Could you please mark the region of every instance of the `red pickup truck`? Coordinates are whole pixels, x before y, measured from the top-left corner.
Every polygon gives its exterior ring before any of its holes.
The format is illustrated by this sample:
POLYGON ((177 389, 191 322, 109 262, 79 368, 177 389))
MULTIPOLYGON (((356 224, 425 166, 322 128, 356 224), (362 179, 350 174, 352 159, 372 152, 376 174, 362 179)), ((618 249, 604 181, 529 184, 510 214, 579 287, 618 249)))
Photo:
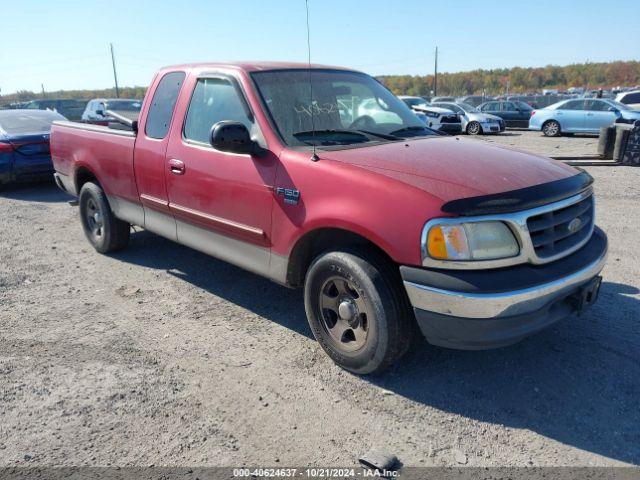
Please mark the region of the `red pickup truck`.
POLYGON ((305 308, 314 335, 331 358, 343 368, 362 374, 378 371, 397 361, 421 332, 430 343, 451 348, 478 349, 508 345, 595 302, 607 251, 607 236, 595 226, 592 178, 581 170, 527 153, 439 134, 426 127, 409 108, 372 77, 349 69, 284 63, 178 65, 160 70, 153 79, 138 119, 126 129, 56 121, 50 136, 56 183, 65 191, 79 196, 80 219, 89 242, 101 253, 126 247, 133 224, 291 287, 304 287, 305 308))

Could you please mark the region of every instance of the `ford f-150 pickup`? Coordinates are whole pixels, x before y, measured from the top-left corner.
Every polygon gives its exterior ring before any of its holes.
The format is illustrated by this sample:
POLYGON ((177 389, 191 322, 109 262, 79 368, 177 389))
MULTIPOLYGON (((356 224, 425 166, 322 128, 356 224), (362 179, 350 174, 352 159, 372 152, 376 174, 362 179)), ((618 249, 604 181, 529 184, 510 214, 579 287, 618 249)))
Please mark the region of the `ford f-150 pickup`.
POLYGON ((376 372, 398 361, 421 332, 431 344, 452 348, 477 349, 505 346, 591 305, 596 300, 607 249, 607 236, 594 225, 592 178, 585 172, 536 155, 435 133, 421 122, 408 107, 371 76, 347 69, 284 63, 186 64, 162 69, 152 80, 138 119, 123 129, 61 121, 52 126, 51 149, 57 186, 79 198, 80 219, 87 239, 99 253, 126 247, 133 224, 291 287, 303 287, 306 313, 314 335, 328 355, 341 367, 360 374, 376 372))

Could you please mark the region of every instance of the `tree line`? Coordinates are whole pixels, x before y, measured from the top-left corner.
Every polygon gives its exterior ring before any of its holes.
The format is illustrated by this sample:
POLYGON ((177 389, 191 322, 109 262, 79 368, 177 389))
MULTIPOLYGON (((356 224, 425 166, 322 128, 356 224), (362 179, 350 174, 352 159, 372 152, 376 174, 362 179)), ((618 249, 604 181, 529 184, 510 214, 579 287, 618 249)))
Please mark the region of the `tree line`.
MULTIPOLYGON (((636 86, 640 84, 640 61, 615 61, 606 63, 588 63, 559 66, 550 65, 543 67, 524 68, 518 67, 486 70, 480 69, 464 72, 438 74, 437 94, 458 96, 476 94, 498 95, 507 91, 515 93, 530 93, 539 92, 543 89, 552 89, 565 90, 570 87, 583 87, 587 89, 602 88, 606 89, 622 86, 636 86)), ((405 75, 386 75, 377 77, 396 95, 430 96, 434 85, 434 75, 417 76, 405 75)))
MULTIPOLYGON (((18 92, 0 97, 0 103, 7 104, 17 102, 24 102, 36 99, 83 99, 87 100, 95 98, 115 98, 115 92, 114 88, 109 88, 105 89, 71 90, 50 91, 43 93, 38 93, 26 90, 19 90, 18 92)), ((120 98, 143 99, 148 87, 137 86, 132 87, 126 87, 120 88, 120 98)))
MULTIPOLYGON (((599 88, 610 88, 620 86, 635 86, 640 84, 640 61, 617 61, 605 63, 588 63, 559 66, 550 65, 543 67, 524 68, 518 67, 486 70, 482 69, 455 73, 439 73, 437 94, 458 96, 472 94, 496 95, 507 91, 515 93, 529 93, 538 92, 545 88, 564 90, 570 87, 599 88)), ((0 103, 5 104, 43 98, 65 98, 74 99, 108 98, 115 97, 114 88, 86 90, 64 90, 42 93, 23 90, 0 97, 0 103)), ((405 75, 386 75, 377 77, 395 94, 422 96, 430 95, 433 89, 434 75, 417 76, 405 75)), ((136 86, 120 88, 120 98, 142 99, 148 87, 136 86)))

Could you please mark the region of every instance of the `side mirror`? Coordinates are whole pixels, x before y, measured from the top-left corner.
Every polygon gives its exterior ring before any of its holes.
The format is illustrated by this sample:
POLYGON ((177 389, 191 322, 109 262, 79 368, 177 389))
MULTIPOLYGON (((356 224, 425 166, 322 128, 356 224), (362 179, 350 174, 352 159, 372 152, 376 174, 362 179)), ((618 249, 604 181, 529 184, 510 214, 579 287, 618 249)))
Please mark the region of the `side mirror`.
POLYGON ((249 130, 243 123, 235 121, 220 121, 213 125, 210 132, 210 142, 213 148, 221 151, 242 154, 258 154, 261 149, 256 142, 251 139, 249 130))
POLYGON ((609 107, 608 110, 610 112, 618 113, 618 109, 617 109, 614 107, 609 107))

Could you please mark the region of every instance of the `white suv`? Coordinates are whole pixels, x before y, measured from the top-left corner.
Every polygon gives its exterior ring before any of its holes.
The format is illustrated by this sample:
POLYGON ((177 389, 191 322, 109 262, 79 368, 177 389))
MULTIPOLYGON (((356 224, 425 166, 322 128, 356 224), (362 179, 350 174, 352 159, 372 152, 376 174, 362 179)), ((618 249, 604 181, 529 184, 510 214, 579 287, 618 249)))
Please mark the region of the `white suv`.
POLYGON ((616 96, 615 100, 626 105, 631 108, 636 110, 640 110, 640 90, 636 90, 634 91, 630 91, 621 93, 616 96))
POLYGON ((429 128, 454 135, 462 132, 462 124, 460 116, 449 109, 434 106, 427 104, 425 100, 420 97, 406 96, 398 96, 406 105, 419 115, 418 116, 429 128))

